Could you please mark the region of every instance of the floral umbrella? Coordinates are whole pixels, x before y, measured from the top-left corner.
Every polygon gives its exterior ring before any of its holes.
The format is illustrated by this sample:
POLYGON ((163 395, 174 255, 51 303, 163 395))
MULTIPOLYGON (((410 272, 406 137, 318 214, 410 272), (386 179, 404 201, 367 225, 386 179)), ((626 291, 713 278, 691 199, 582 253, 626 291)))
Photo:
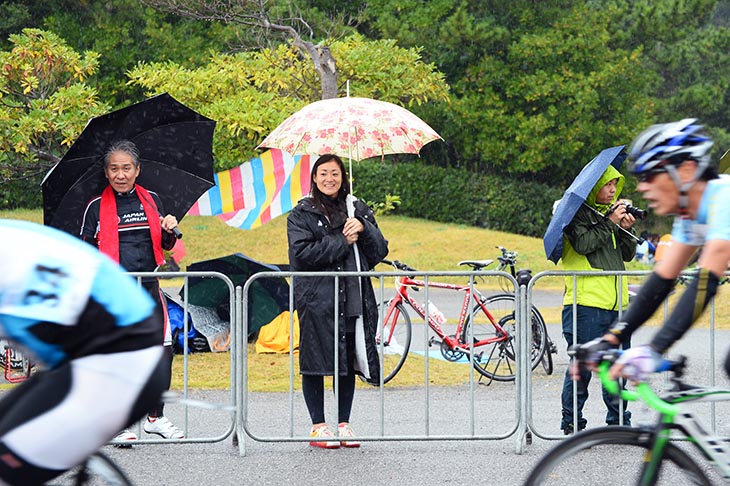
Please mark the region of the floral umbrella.
MULTIPOLYGON (((293 155, 306 154, 334 154, 351 160, 358 160, 398 153, 409 153, 418 154, 425 144, 441 138, 428 124, 406 109, 394 104, 369 98, 353 97, 343 97, 323 100, 311 103, 289 117, 264 139, 258 148, 278 148, 293 155)), ((350 185, 352 180, 352 170, 350 170, 350 185)))
MULTIPOLYGON (((428 124, 406 109, 391 103, 365 98, 348 96, 343 98, 326 99, 309 104, 289 117, 264 139, 258 148, 276 148, 294 155, 334 154, 350 160, 350 194, 347 199, 347 210, 350 217, 354 216, 354 207, 352 195, 352 161, 399 153, 409 153, 418 154, 425 144, 441 138, 428 124)), ((364 339, 356 338, 356 368, 367 371, 367 365, 360 360, 365 356, 364 339)), ((354 244, 357 271, 361 269, 359 251, 354 244)), ((356 326, 356 335, 361 336, 362 323, 359 317, 356 326)))

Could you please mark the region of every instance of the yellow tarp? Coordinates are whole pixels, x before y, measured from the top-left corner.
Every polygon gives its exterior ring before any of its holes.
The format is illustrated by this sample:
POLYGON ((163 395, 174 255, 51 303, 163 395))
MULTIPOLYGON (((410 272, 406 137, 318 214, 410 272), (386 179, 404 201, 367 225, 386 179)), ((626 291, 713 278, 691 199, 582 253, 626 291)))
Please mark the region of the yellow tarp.
MULTIPOLYGON (((290 315, 289 311, 284 311, 270 322, 260 328, 258 338, 255 345, 256 352, 260 354, 267 353, 288 353, 290 350, 290 315)), ((295 310, 293 318, 293 346, 296 351, 299 345, 299 324, 297 315, 295 310)))

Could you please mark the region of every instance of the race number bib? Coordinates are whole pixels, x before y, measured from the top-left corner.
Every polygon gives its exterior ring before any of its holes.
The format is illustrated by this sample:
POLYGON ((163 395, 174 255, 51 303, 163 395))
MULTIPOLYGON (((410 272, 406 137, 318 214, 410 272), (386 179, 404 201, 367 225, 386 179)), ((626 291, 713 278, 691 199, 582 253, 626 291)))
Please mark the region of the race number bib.
POLYGON ((65 245, 60 249, 54 250, 55 241, 37 234, 33 235, 10 228, 3 228, 3 238, 9 237, 14 243, 11 250, 0 255, 0 313, 40 321, 45 321, 65 325, 73 325, 86 305, 88 298, 99 263, 98 258, 81 247, 73 247, 65 245))

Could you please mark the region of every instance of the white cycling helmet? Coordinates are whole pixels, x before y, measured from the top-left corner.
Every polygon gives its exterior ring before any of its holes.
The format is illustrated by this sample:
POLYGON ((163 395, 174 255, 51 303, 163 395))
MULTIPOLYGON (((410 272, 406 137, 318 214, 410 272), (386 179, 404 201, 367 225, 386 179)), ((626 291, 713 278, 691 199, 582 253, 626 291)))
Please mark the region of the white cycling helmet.
POLYGON ((690 187, 703 175, 710 164, 710 156, 709 152, 714 142, 706 133, 702 125, 696 123, 697 119, 689 118, 675 122, 653 125, 641 133, 632 143, 629 150, 630 171, 636 175, 654 172, 667 172, 672 178, 680 191, 680 208, 684 209, 688 206, 686 194, 690 187), (697 169, 693 180, 682 183, 676 171, 676 167, 686 160, 694 160, 697 164, 697 169))

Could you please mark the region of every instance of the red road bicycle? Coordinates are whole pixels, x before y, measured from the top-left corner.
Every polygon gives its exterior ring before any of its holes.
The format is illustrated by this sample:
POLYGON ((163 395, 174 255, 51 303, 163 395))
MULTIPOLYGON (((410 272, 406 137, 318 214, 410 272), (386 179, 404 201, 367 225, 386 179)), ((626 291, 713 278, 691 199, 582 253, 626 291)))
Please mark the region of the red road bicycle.
MULTIPOLYGON (((426 282, 408 275, 396 277, 396 296, 384 303, 383 325, 376 337, 379 352, 383 352, 383 383, 390 381, 402 367, 410 350, 413 331, 413 324, 405 306, 409 306, 437 334, 429 340, 428 346, 439 345, 442 356, 448 361, 470 360, 475 370, 491 380, 508 382, 515 379, 515 364, 516 358, 515 341, 516 335, 515 306, 516 302, 514 294, 500 293, 486 298, 474 286, 428 281, 428 287, 463 292, 464 298, 457 324, 450 325, 439 316, 429 315, 422 305, 409 293, 409 288, 416 290, 426 286, 426 282)), ((547 372, 552 373, 552 360, 550 355, 554 346, 549 338, 544 320, 538 309, 532 306, 531 313, 530 361, 532 370, 542 362, 547 372), (550 359, 549 369, 543 358, 547 352, 550 359)), ((469 265, 476 273, 491 264, 493 260, 462 261, 459 265, 469 265)), ((395 269, 416 274, 417 270, 403 263, 396 261, 382 260, 386 264, 392 265, 395 269)))
POLYGON ((0 340, 0 365, 3 369, 3 376, 6 382, 13 383, 18 383, 28 379, 32 371, 33 365, 27 357, 17 350, 13 348, 4 340, 0 340))

